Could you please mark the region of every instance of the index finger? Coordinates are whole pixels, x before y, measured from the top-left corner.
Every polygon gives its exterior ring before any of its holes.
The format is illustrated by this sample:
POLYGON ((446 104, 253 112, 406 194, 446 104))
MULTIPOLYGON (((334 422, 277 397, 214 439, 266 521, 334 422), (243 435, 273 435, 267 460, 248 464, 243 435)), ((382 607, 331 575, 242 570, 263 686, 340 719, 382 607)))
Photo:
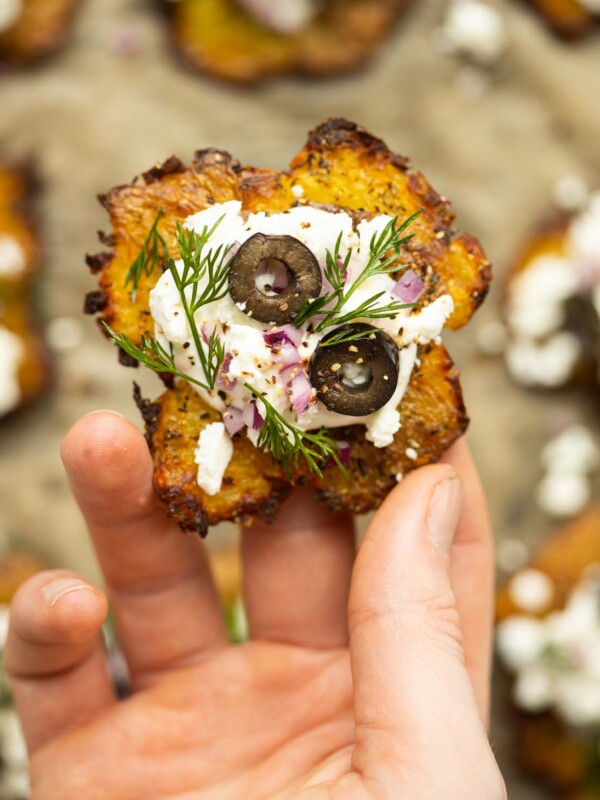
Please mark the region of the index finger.
POLYGON ((493 624, 494 584, 494 559, 493 536, 485 498, 479 475, 466 441, 462 438, 446 454, 443 461, 452 466, 461 477, 463 484, 463 508, 451 550, 451 581, 461 622, 466 664, 483 722, 487 726, 489 719, 493 624))

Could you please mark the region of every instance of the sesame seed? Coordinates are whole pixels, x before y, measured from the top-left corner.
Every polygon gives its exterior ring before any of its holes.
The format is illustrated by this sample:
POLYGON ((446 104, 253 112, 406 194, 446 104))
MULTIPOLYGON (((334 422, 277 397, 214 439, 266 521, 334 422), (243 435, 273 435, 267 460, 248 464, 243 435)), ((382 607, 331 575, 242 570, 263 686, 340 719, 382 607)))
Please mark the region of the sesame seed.
POLYGON ((388 381, 389 379, 388 375, 384 375, 383 378, 384 380, 388 381))
POLYGON ((356 364, 358 364, 359 365, 364 363, 364 359, 363 358, 360 358, 356 359, 356 364))
POLYGON ((331 370, 332 372, 336 372, 341 368, 341 364, 339 363, 334 363, 333 365, 332 363, 331 370))
POLYGON ((354 353, 358 352, 358 348, 354 345, 350 345, 348 349, 349 349, 349 351, 354 353))

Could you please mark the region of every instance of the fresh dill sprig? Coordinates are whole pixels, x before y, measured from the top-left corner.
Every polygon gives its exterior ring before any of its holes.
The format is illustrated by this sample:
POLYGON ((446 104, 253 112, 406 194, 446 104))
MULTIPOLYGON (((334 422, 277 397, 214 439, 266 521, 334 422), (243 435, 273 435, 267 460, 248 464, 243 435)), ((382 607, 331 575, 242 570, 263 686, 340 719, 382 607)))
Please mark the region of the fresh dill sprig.
POLYGON ((341 328, 331 333, 326 340, 324 339, 319 342, 319 346, 322 348, 336 345, 349 343, 369 338, 374 336, 373 331, 354 331, 341 328))
POLYGON ((111 341, 119 346, 125 353, 156 372, 163 373, 168 373, 197 385, 208 391, 211 387, 178 369, 175 364, 172 346, 168 350, 159 343, 154 337, 142 335, 140 345, 136 345, 129 337, 122 333, 117 333, 107 324, 103 322, 104 327, 108 333, 111 341))
POLYGON ((352 250, 348 251, 344 260, 341 259, 340 250, 342 234, 338 237, 333 254, 328 250, 326 254, 325 275, 332 287, 331 291, 313 300, 305 300, 293 324, 299 328, 314 316, 324 315, 314 328, 318 332, 359 318, 372 319, 391 318, 404 309, 414 307, 414 304, 406 304, 394 301, 384 306, 377 306, 376 302, 385 292, 380 292, 347 313, 342 313, 343 308, 361 285, 369 279, 377 275, 394 273, 406 267, 396 263, 401 247, 411 240, 415 234, 404 235, 408 228, 421 213, 420 209, 398 225, 398 217, 391 219, 379 234, 373 234, 369 245, 370 253, 369 260, 357 278, 346 288, 345 276, 351 256, 352 250))
POLYGON ((179 294, 197 352, 210 389, 214 387, 225 353, 223 344, 214 329, 206 344, 195 320, 195 314, 202 306, 218 301, 228 292, 228 275, 231 259, 229 255, 232 245, 221 245, 215 250, 210 249, 205 253, 205 247, 224 217, 222 215, 210 229, 206 226, 200 234, 183 228, 178 222, 176 230, 176 242, 182 262, 181 272, 173 259, 169 259, 169 269, 179 294))
POLYGON ((302 431, 291 424, 281 415, 263 395, 250 384, 245 382, 245 386, 257 400, 261 402, 264 410, 264 423, 260 429, 257 444, 260 449, 269 450, 272 454, 274 459, 282 463, 284 470, 290 474, 290 463, 297 467, 300 456, 304 457, 310 472, 322 478, 321 466, 332 459, 346 477, 347 472, 340 459, 337 442, 322 428, 315 433, 302 431))
POLYGON ((131 282, 133 285, 131 296, 132 303, 136 301, 139 283, 143 274, 150 277, 160 260, 166 261, 168 257, 168 249, 165 240, 158 230, 158 225, 163 215, 163 210, 160 209, 147 235, 139 253, 130 266, 126 276, 124 284, 126 288, 131 282))
MULTIPOLYGON (((213 251, 205 252, 207 244, 221 222, 222 216, 211 228, 205 227, 200 234, 186 229, 177 223, 175 238, 182 266, 166 254, 168 268, 178 291, 206 382, 195 379, 178 369, 175 365, 172 344, 168 351, 152 336, 142 336, 139 347, 123 333, 117 333, 105 324, 111 340, 132 357, 157 372, 167 372, 197 385, 208 391, 213 390, 225 355, 224 345, 215 328, 209 336, 200 331, 195 319, 196 312, 203 306, 221 299, 227 292, 231 245, 221 245, 213 251)), ((162 212, 158 213, 143 249, 130 270, 135 289, 142 273, 150 274, 158 258, 158 244, 166 245, 157 228, 162 212)))

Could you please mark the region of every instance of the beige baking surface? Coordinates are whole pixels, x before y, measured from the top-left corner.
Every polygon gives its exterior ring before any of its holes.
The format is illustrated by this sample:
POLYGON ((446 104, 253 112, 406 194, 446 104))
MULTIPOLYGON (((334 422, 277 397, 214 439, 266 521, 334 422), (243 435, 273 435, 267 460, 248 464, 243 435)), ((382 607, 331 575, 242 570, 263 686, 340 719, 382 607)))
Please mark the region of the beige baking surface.
MULTIPOLYGON (((323 82, 278 81, 251 91, 236 90, 186 72, 169 53, 161 21, 142 0, 86 0, 67 50, 36 70, 0 80, 0 144, 13 154, 36 151, 47 184, 44 199, 48 264, 44 293, 47 317, 79 317, 83 295, 94 283, 83 264, 83 253, 99 249, 93 233, 107 222, 94 196, 174 152, 187 160, 194 149, 212 145, 230 150, 245 163, 282 167, 303 142, 306 131, 327 116, 342 115, 366 125, 423 170, 438 190, 452 198, 462 228, 480 237, 496 267, 497 284, 488 305, 468 331, 448 340, 462 370, 466 398, 473 420, 470 437, 488 491, 498 538, 520 536, 534 543, 552 527, 531 503, 532 491, 540 472, 537 451, 550 432, 578 413, 593 421, 598 415, 592 404, 561 397, 547 398, 525 394, 511 386, 500 364, 478 356, 472 340, 475 329, 497 313, 502 273, 516 244, 549 205, 555 180, 573 171, 600 183, 600 35, 574 48, 557 43, 520 4, 504 1, 513 45, 481 99, 469 98, 456 83, 472 85, 469 75, 432 45, 432 31, 439 22, 442 2, 420 0, 371 68, 358 76, 323 82), (115 51, 133 40, 142 46, 138 55, 125 56, 115 51)), ((79 415, 97 408, 114 408, 139 423, 130 395, 133 372, 116 366, 114 352, 98 334, 91 319, 81 319, 85 339, 79 349, 59 356, 60 376, 58 391, 38 406, 0 428, 0 544, 15 540, 31 542, 54 562, 96 576, 93 559, 59 464, 58 447, 62 434, 79 415)), ((544 797, 508 772, 513 800, 544 797)), ((499 721, 493 736, 505 753, 509 732, 499 721)), ((159 389, 153 375, 142 380, 150 393, 159 389)), ((210 542, 217 545, 224 537, 213 531, 210 542)))

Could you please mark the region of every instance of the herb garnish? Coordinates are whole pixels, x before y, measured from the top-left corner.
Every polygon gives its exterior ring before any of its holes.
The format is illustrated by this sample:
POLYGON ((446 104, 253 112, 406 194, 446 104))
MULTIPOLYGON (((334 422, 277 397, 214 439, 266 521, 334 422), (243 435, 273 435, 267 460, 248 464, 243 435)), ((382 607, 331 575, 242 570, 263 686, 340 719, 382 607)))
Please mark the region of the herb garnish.
POLYGON ((421 208, 399 225, 397 216, 390 220, 379 235, 373 234, 369 245, 370 253, 369 260, 356 280, 346 287, 346 274, 352 251, 348 251, 343 261, 340 252, 342 233, 338 237, 333 253, 328 250, 326 254, 325 275, 332 287, 331 291, 313 300, 306 300, 293 323, 296 327, 300 327, 316 315, 323 315, 322 319, 315 325, 315 331, 320 332, 331 326, 338 326, 360 318, 369 319, 380 319, 393 317, 401 310, 415 306, 395 300, 383 306, 376 306, 377 301, 386 293, 380 292, 366 300, 353 310, 343 313, 342 309, 360 286, 371 277, 397 272, 404 267, 396 264, 401 247, 412 239, 414 234, 402 235, 421 213, 421 208))
POLYGON ((168 249, 164 239, 158 230, 158 226, 164 211, 160 209, 145 239, 140 252, 129 268, 125 280, 125 288, 132 282, 133 286, 131 297, 132 302, 136 301, 138 288, 142 273, 149 277, 156 267, 160 260, 166 261, 168 257, 168 249))
POLYGON ((269 450, 272 454, 274 459, 282 463, 284 470, 290 474, 289 463, 297 467, 300 455, 305 458, 310 472, 322 478, 321 465, 332 459, 346 477, 347 472, 340 459, 338 444, 328 433, 326 429, 322 428, 315 433, 302 431, 294 426, 285 419, 259 391, 246 382, 244 385, 263 406, 264 412, 264 423, 260 429, 257 444, 260 449, 269 450))
MULTIPOLYGON (((167 372, 196 384, 208 391, 213 389, 226 352, 215 328, 209 336, 203 336, 196 323, 195 314, 203 306, 221 299, 227 292, 228 271, 230 260, 229 254, 232 245, 221 245, 215 250, 203 250, 221 222, 222 216, 211 228, 205 227, 201 233, 184 229, 178 222, 175 236, 177 248, 182 262, 181 271, 174 259, 168 258, 168 268, 176 286, 206 380, 206 383, 192 378, 179 370, 175 365, 172 344, 168 350, 152 336, 142 336, 139 347, 123 333, 117 333, 105 324, 111 340, 129 355, 157 372, 167 372)), ((160 211, 153 226, 154 231, 160 218, 160 211)))

